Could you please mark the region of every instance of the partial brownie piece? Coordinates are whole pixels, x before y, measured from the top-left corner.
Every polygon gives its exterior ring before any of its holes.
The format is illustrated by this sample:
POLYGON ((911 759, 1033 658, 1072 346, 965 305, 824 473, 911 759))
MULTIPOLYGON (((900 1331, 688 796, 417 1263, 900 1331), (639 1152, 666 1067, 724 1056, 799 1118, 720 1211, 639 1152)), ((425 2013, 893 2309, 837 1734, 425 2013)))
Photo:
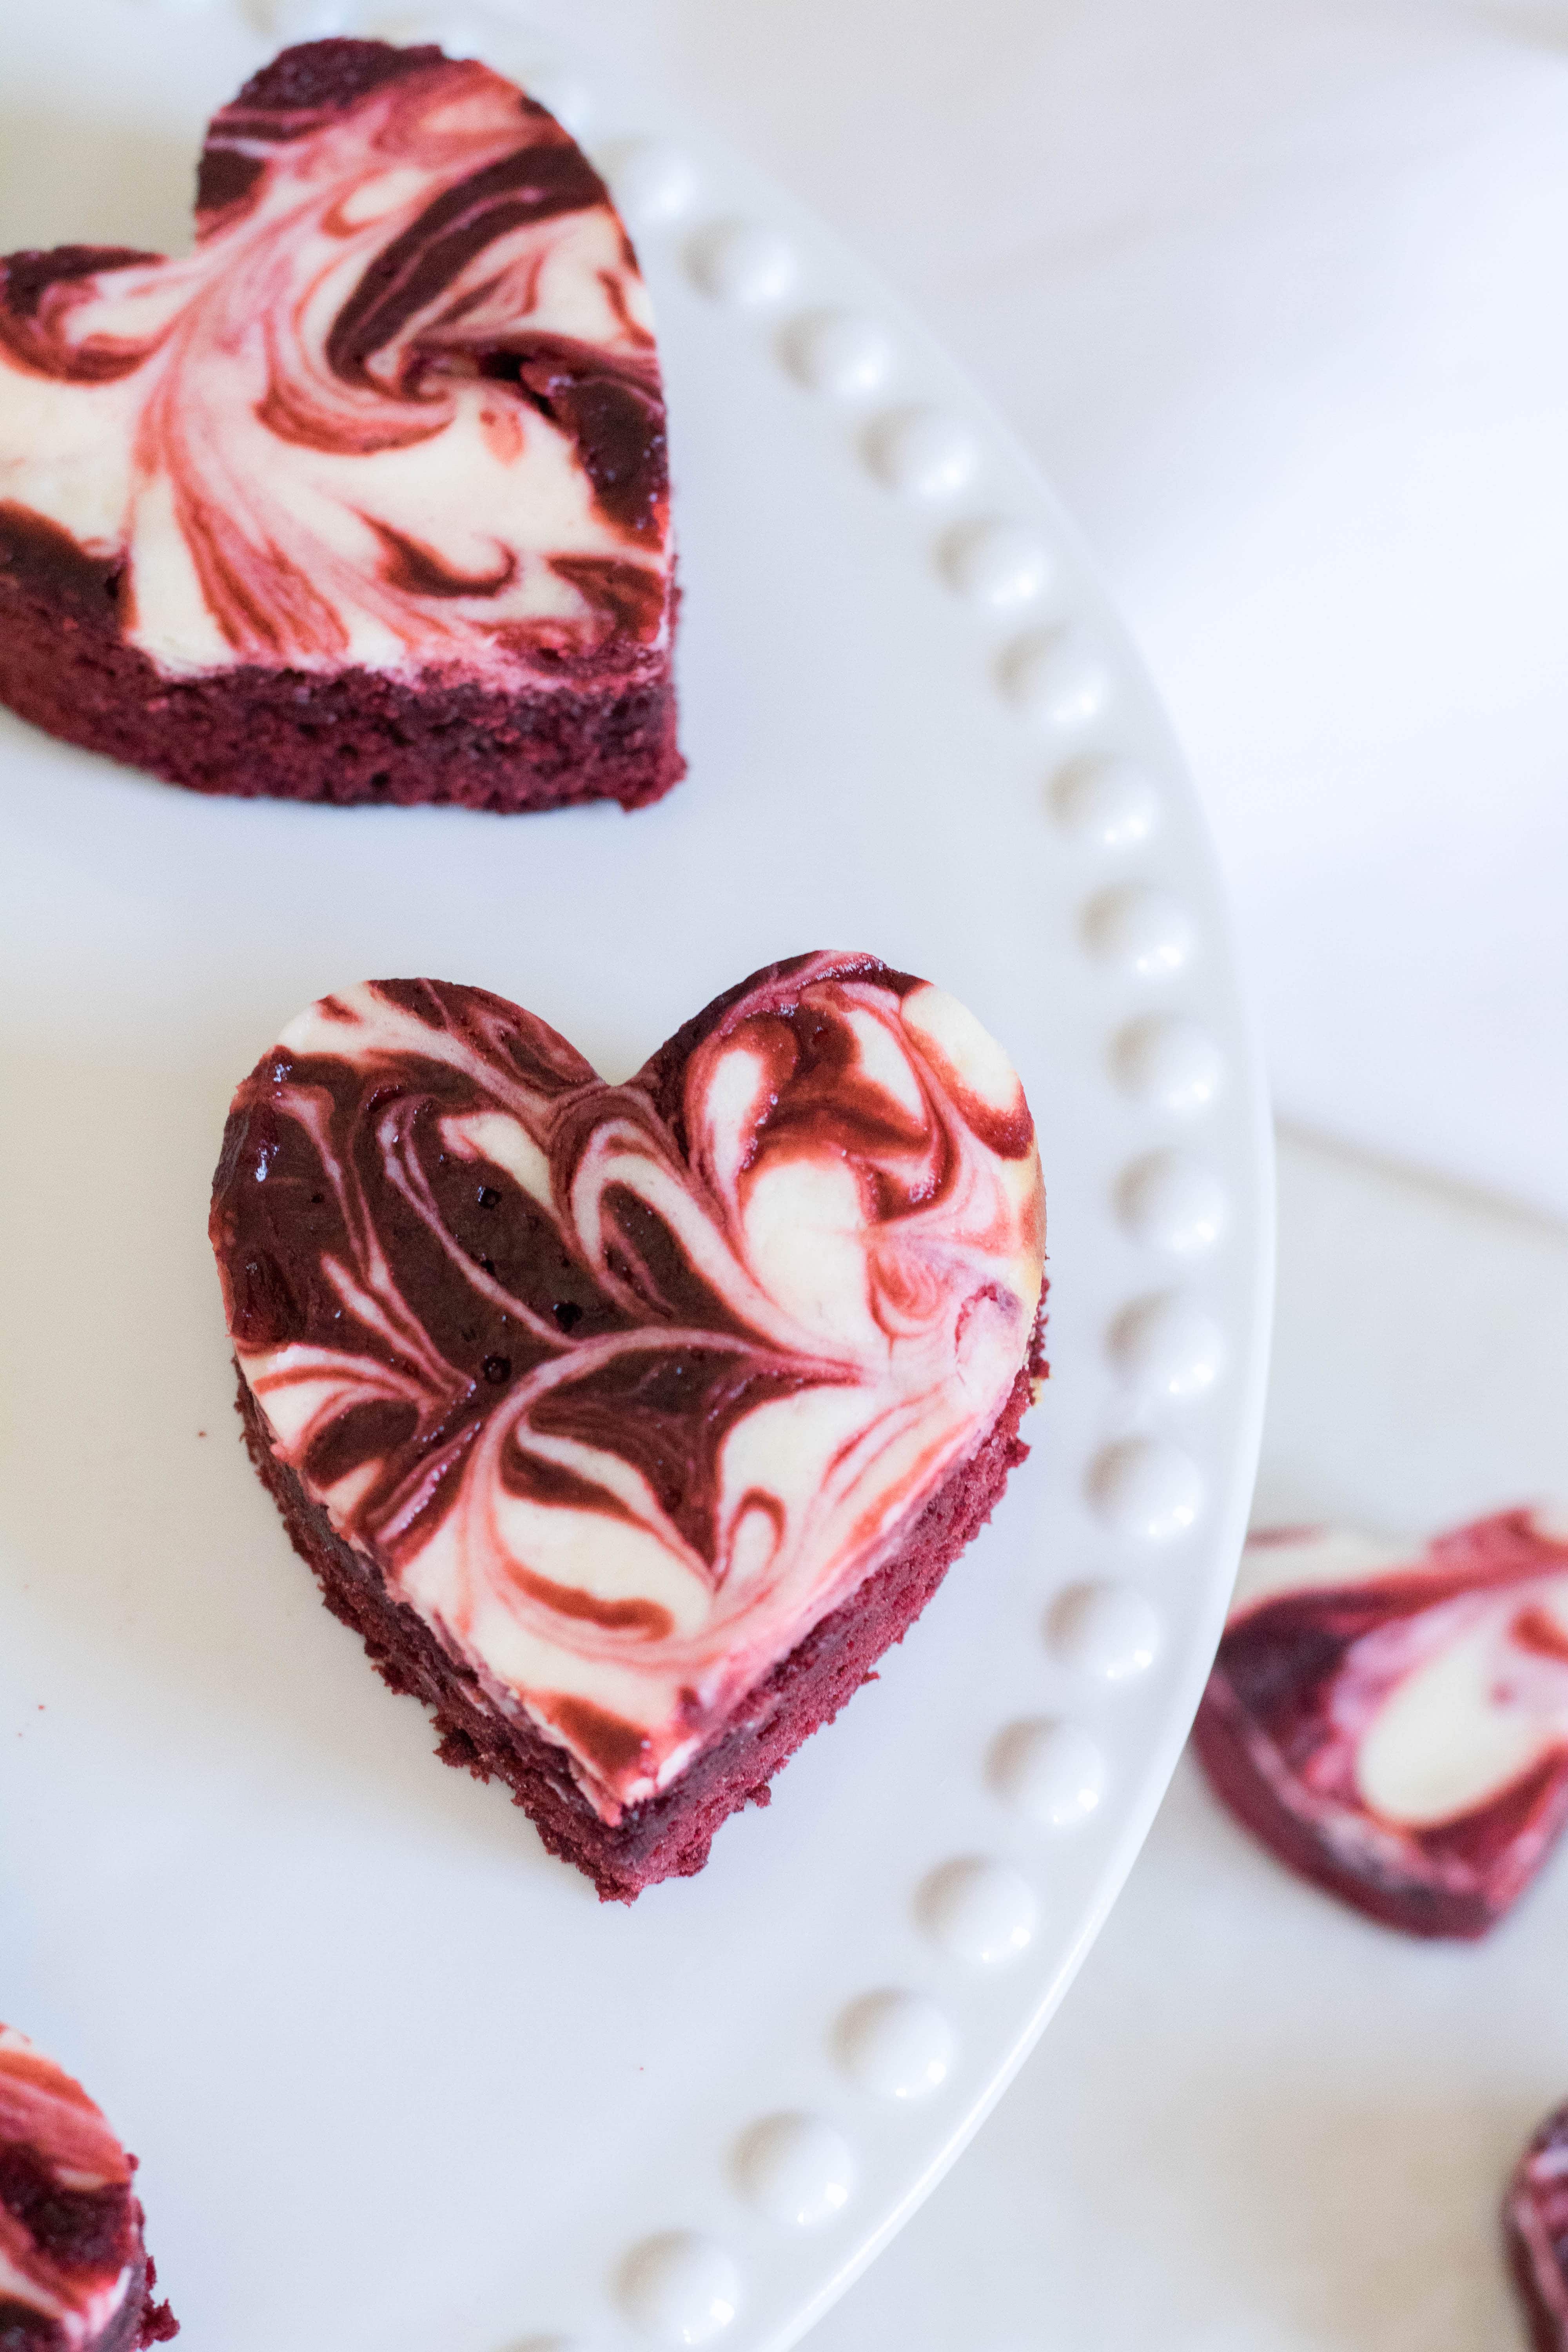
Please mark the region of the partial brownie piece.
POLYGON ((334 1612, 357 1630, 385 1680, 434 1708, 445 1760, 504 1780, 550 1846, 617 1899, 704 1864, 712 1833, 858 1686, 987 1517, 1024 1449, 1017 1433, 1040 1364, 1044 1202, 1033 1123, 1004 1053, 955 1000, 868 957, 817 954, 767 968, 710 1005, 624 1086, 610 1087, 542 1021, 482 992, 429 981, 371 982, 323 1000, 292 1024, 237 1091, 215 1183, 212 1221, 250 1453, 334 1612))
POLYGON ((1550 2115, 1535 2133, 1511 2176, 1503 2208, 1504 2235, 1512 2272, 1524 2308, 1534 2352, 1568 2352, 1568 2105, 1550 2115))
POLYGON ((1521 1508, 1495 1515, 1418 1546, 1393 1546, 1337 1529, 1261 1532, 1249 1539, 1218 1656, 1194 1725, 1194 1742, 1216 1792, 1285 1864, 1376 1920, 1418 1937, 1475 1937, 1488 1932, 1528 1887, 1568 1821, 1568 1525, 1521 1508))
POLYGON ((627 236, 598 173, 552 116, 480 63, 373 41, 327 40, 284 51, 214 120, 200 165, 195 253, 177 261, 104 246, 16 254, 0 262, 0 699, 49 731, 202 792, 525 810, 608 797, 631 809, 658 798, 680 776, 670 657, 676 610, 663 395, 648 299, 627 236))
POLYGON ((143 2213, 131 2186, 137 2160, 125 2153, 100 2111, 79 2085, 14 2029, 0 2026, 0 2347, 6 2352, 133 2352, 173 2337, 180 2331, 166 2302, 153 2302, 156 2271, 142 2242, 143 2213))

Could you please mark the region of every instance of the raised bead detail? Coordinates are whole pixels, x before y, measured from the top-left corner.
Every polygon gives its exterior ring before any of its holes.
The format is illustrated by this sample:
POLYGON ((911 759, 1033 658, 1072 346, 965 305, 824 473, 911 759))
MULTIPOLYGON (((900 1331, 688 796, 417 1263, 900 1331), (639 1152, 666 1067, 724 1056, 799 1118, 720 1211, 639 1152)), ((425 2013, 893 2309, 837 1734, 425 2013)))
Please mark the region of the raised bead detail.
POLYGON ((998 1796, 1039 1826, 1059 1831, 1078 1826, 1099 1807, 1105 1787, 1105 1767, 1100 1749, 1088 1733, 1074 1724, 1036 1718, 1010 1725, 996 1738, 988 1760, 988 1778, 998 1796))
POLYGON ((1090 1470, 1089 1489, 1103 1517, 1121 1533, 1163 1544, 1187 1533, 1197 1521, 1204 1496, 1203 1479, 1195 1463, 1181 1447, 1162 1437, 1131 1436, 1102 1449, 1090 1470))
POLYGON ((855 2186, 856 2168, 850 2148, 841 2134, 823 2118, 788 2112, 763 2119, 744 2135, 735 2153, 734 2170, 742 2193, 762 2216, 782 2226, 811 2229, 835 2217, 847 2206, 855 2186))
POLYGON ((836 2053, 846 2073, 861 2087, 882 2097, 901 2102, 926 2096, 945 2082, 956 2049, 952 2031, 942 2012, 925 1995, 890 1990, 869 1993, 852 2003, 841 2015, 834 2035, 836 2053))
POLYGON ((1190 961, 1196 940, 1195 928, 1185 908, 1174 898, 1152 887, 1134 885, 1112 888, 1097 897, 1085 911, 1084 930, 1087 943, 1097 958, 1146 982, 1172 978, 1190 961))
POLYGON ((1003 520, 981 520, 960 524, 942 540, 939 559, 945 577, 956 592, 975 604, 999 612, 1015 609, 1037 598, 1050 583, 1055 571, 1054 560, 1037 534, 1024 525, 1003 520))
POLYGON ((1053 779, 1048 798, 1058 825, 1072 838, 1109 850, 1124 850, 1140 845, 1155 831, 1161 810, 1161 793, 1152 778, 1142 768, 1127 761, 1075 761, 1053 779))
POLYGON ((980 1968, 994 1969, 1016 1960, 1028 1946, 1037 1923, 1038 1908, 1034 1893, 1020 1873, 1007 1865, 984 1859, 962 1858, 940 1866, 923 1884, 917 1901, 917 1913, 928 1934, 952 1956, 980 1968))
POLYGON ((1206 1164, 1182 1151, 1163 1150, 1139 1160, 1126 1171, 1118 1187, 1117 1202, 1121 1220, 1134 1239, 1182 1259, 1195 1256, 1215 1245, 1228 1216, 1228 1199, 1220 1180, 1206 1164))
POLYGON ((1212 1316, 1177 1295, 1165 1294, 1135 1301, 1122 1311, 1111 1328, 1108 1343, 1112 1360, 1129 1387, 1140 1393, 1188 1402, 1204 1395, 1214 1386, 1225 1360, 1225 1337, 1212 1316))
POLYGON ((741 308, 762 308, 782 299, 796 275, 795 256, 788 242, 776 232, 742 222, 729 221, 711 226, 693 238, 689 257, 691 272, 700 287, 716 299, 741 308))
POLYGON ((932 501, 955 493, 973 474, 978 458, 973 437, 961 423, 939 411, 924 407, 911 407, 892 412, 878 419, 867 434, 865 447, 872 469, 890 488, 910 498, 932 501))
POLYGON ((740 2274, 730 2254, 714 2241, 691 2231, 671 2231, 646 2240, 628 2252, 618 2272, 617 2293, 623 2308, 638 2330, 659 2343, 685 2347, 703 2345, 717 2337, 734 2319, 741 2302, 740 2274))
POLYGON ((1046 1628, 1047 1645, 1061 1663, 1078 1673, 1117 1685, 1148 1671, 1159 1651, 1160 1618, 1146 1597, 1131 1587, 1110 1583, 1086 1583, 1069 1589, 1059 1596, 1048 1612, 1046 1628))
POLYGON ((1005 693, 1018 709, 1036 723, 1053 731, 1069 732, 1089 724, 1104 708, 1110 693, 1110 674, 1101 650, 1089 633, 1074 625, 1057 631, 1031 633, 1006 649, 999 665, 999 678, 1005 693))
POLYGON ((698 176, 692 163, 677 148, 662 142, 645 140, 626 142, 612 153, 607 177, 618 209, 633 229, 647 228, 677 218, 689 209, 697 191, 698 176))
POLYGON ((826 310, 810 313, 790 324, 780 340, 783 355, 791 373, 810 389, 844 399, 869 396, 886 380, 892 362, 892 348, 888 337, 874 321, 843 310, 826 310))
POLYGON ((1205 1029, 1187 1016, 1150 1015, 1123 1029, 1113 1046, 1112 1066, 1118 1081, 1129 1095, 1163 1111, 1189 1115, 1208 1107, 1219 1091, 1225 1074, 1224 1058, 1216 1043, 1205 1029))

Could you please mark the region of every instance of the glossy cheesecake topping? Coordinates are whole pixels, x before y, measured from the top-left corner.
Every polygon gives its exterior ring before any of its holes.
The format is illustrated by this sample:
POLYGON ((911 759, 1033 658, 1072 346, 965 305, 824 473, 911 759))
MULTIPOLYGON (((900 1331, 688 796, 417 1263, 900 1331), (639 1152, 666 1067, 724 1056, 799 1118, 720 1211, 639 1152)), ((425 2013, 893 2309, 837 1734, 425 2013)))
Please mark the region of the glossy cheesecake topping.
POLYGON ((502 684, 523 664, 536 683, 574 656, 662 646, 671 621, 664 407, 648 299, 628 240, 600 177, 555 119, 481 64, 374 42, 327 41, 284 52, 214 120, 199 171, 196 250, 179 259, 78 247, 13 257, 0 267, 0 524, 37 564, 49 550, 100 566, 125 638, 174 675, 235 666, 439 671, 502 684))
POLYGON ((291 1024, 237 1094, 215 1188, 212 1227, 237 1358, 282 1462, 502 1708, 521 1708, 565 1751, 605 1820, 667 1786, 750 1688, 889 1556, 920 1508, 987 1435, 1028 1356, 1043 1280, 1044 1203, 1033 1125, 1016 1072, 977 1021, 947 994, 862 956, 819 955, 770 968, 711 1006, 626 1085, 609 1086, 545 1023, 488 993, 430 981, 372 982, 321 1001, 291 1024))
POLYGON ((98 2108, 77 2083, 14 2029, 0 2026, 0 2342, 42 2342, 72 2352, 95 2345, 126 2304, 137 2277, 140 2258, 139 2226, 131 2190, 132 2165, 98 2108))
POLYGON ((1222 1748, 1221 1785, 1254 1806, 1255 1822, 1300 1843, 1289 1859, 1341 1877, 1353 1900, 1357 1884, 1387 1920, 1423 1932, 1479 1932, 1523 1890, 1568 1816, 1568 1522, 1544 1510, 1503 1512, 1420 1545, 1392 1545, 1343 1530, 1284 1530, 1249 1541, 1198 1731, 1200 1749, 1222 1748), (1447 1916, 1472 1921, 1448 1929, 1425 1923, 1447 1916))

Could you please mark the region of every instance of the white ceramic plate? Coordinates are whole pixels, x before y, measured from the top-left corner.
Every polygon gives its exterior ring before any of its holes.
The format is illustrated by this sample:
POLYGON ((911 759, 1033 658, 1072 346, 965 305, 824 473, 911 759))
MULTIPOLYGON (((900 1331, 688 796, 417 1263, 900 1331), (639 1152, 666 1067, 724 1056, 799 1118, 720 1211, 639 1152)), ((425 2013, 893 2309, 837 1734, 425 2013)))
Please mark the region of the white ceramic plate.
MULTIPOLYGON (((1194 1706, 1232 1575, 1255 1463, 1267 1319, 1269 1207, 1264 1113, 1207 838, 1162 717, 1062 514, 966 381, 811 217, 728 155, 595 72, 556 70, 551 94, 615 172, 660 310, 685 588, 681 679, 689 780, 655 811, 517 819, 202 802, 0 723, 5 835, 2 1004, 14 1137, 5 1171, 11 1407, 0 1651, 0 2008, 84 2074, 142 2158, 153 2247, 193 2345, 255 2352, 493 2352, 713 2341, 753 2352, 790 2344, 910 2212, 1009 2079, 1079 1964, 1143 1838, 1194 1706), (1011 1048, 1037 1115, 1049 1192, 1053 1378, 1005 1504, 876 1684, 779 1779, 772 1805, 726 1826, 704 1875, 605 1909, 497 1792, 437 1766, 422 1715, 384 1692, 316 1596, 240 1451, 205 1213, 229 1090, 289 1013, 332 985, 381 971, 431 972, 492 987, 540 1011, 615 1076, 729 982, 780 953, 862 944, 954 990, 1011 1048)), ((9 60, 0 243, 169 239, 203 119, 263 51, 225 12, 182 23, 85 0, 58 33, 34 11, 9 60)))

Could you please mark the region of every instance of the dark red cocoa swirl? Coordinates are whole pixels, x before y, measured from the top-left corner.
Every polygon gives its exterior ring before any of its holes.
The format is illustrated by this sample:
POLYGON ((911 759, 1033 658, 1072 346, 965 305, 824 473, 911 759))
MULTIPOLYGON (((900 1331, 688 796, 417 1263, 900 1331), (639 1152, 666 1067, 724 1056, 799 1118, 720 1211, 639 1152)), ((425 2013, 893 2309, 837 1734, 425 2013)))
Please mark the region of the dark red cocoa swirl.
POLYGON ((164 257, 135 248, 67 245, 45 250, 25 250, 12 254, 0 262, 0 284, 4 289, 5 306, 16 319, 29 320, 36 316, 42 295, 51 286, 120 268, 161 261, 164 257))
POLYGON ((67 246, 47 250, 26 250, 0 258, 0 346, 21 369, 61 382, 101 384, 134 373, 147 356, 152 345, 94 344, 90 340, 74 348, 38 318, 43 299, 50 288, 123 268, 162 263, 165 257, 130 247, 67 246))
POLYGON ((667 1517, 699 1557, 712 1562, 718 1551, 719 1455, 731 1429, 763 1404, 819 1383, 820 1376, 763 1355, 738 1354, 732 1349, 661 1347, 653 1334, 646 1352, 627 1351, 580 1381, 566 1381, 551 1388, 531 1411, 531 1423, 542 1436, 569 1439, 621 1457, 640 1473, 667 1517))
POLYGON ((772 1099, 759 1122, 757 1150, 775 1158, 794 1150, 816 1157, 825 1146, 864 1166, 874 1189, 873 1215, 883 1223, 938 1202, 951 1187, 959 1155, 926 1089, 926 1117, 910 1114, 857 1070, 856 1041, 847 1024, 807 999, 785 1009, 759 1014, 730 1034, 751 1033, 751 1041, 773 1065, 772 1099))
POLYGON ((136 2205, 130 2187, 122 2181, 90 2189, 68 2188, 61 2183, 53 2166, 30 2147, 15 2145, 0 2147, 0 2201, 26 2229, 47 2263, 73 2281, 113 2278, 135 2255, 136 2205))
POLYGON ((547 1693, 540 1698, 541 1708, 581 1753, 594 1758, 604 1775, 614 1778, 636 1768, 645 1759, 652 1743, 634 1726, 582 1698, 572 1695, 547 1693))
MULTIPOLYGON (((1247 1610, 1222 1638, 1215 1664, 1243 1708, 1299 1778, 1320 1759, 1343 1781, 1346 1799, 1353 1797, 1353 1754, 1330 1717, 1337 1681, 1347 1653, 1365 1637, 1466 1594, 1498 1592, 1568 1567, 1568 1549, 1544 1545, 1531 1535, 1528 1512, 1502 1514, 1433 1545, 1429 1569, 1331 1588, 1285 1592, 1247 1610)), ((1550 1778, 1559 1764, 1550 1758, 1544 1766, 1455 1824, 1409 1833, 1430 1851, 1462 1850, 1474 1833, 1488 1849, 1517 1811, 1539 1803, 1541 1775, 1550 1778)), ((1561 1634, 1553 1625, 1552 1654, 1560 1654, 1561 1634)))
MULTIPOLYGON (((429 1388, 428 1350, 450 1371, 449 1388, 419 1414, 406 1401, 364 1399, 315 1436, 304 1468, 320 1488, 368 1462, 381 1466, 356 1515, 367 1531, 390 1521, 434 1464, 441 1474, 416 1529, 404 1528, 396 1549, 424 1541, 454 1488, 457 1470, 521 1378, 549 1361, 563 1367, 507 1436, 500 1474, 510 1492, 624 1517, 617 1498, 532 1451, 529 1440, 571 1440, 630 1464, 700 1558, 716 1558, 720 1452, 736 1423, 769 1401, 843 1375, 779 1350, 698 1273, 670 1224, 642 1199, 613 1183, 601 1197, 605 1265, 591 1263, 563 1210, 545 1208, 501 1166, 447 1148, 441 1122, 505 1109, 511 1072, 554 1104, 543 1136, 553 1202, 563 1204, 606 1118, 642 1131, 646 1150, 701 1202, 701 1185, 656 1105, 690 1058, 668 1046, 628 1087, 607 1087, 562 1038, 482 992, 412 981, 377 984, 377 993, 439 1035, 458 1039, 496 1081, 420 1053, 375 1051, 358 1060, 350 1029, 343 1055, 269 1054, 237 1092, 215 1181, 212 1223, 232 1335, 246 1352, 302 1344, 362 1355, 429 1388), (333 1259, 374 1292, 369 1259, 377 1251, 419 1342, 405 1351, 353 1310, 326 1270, 333 1259), (606 1353, 590 1343, 636 1335, 645 1342, 606 1353)), ((900 1216, 947 1183, 956 1146, 933 1105, 926 1129, 855 1079, 847 1024, 804 1001, 788 967, 773 967, 731 1000, 727 1033, 754 1024, 779 1063, 762 1146, 771 1153, 800 1147, 908 1165, 909 1176, 880 1177, 871 1215, 900 1216)), ((900 997, 914 983, 858 958, 843 972, 900 997)))
MULTIPOLYGON (((103 2352, 136 2352, 136 2347, 166 2341, 179 2331, 167 2305, 152 2306, 148 2295, 156 2275, 141 2247, 142 2210, 128 2182, 85 2189, 64 2185, 50 2162, 29 2146, 16 2144, 0 2149, 0 2202, 30 2236, 37 2261, 28 2264, 45 2287, 68 2307, 78 2307, 131 2270, 131 2288, 100 2339, 103 2352)), ((63 2352, 68 2339, 64 2326, 50 2315, 8 2295, 0 2295, 0 2352, 63 2352)))
POLYGON ((629 536, 658 543, 667 515, 668 487, 665 414, 657 364, 650 355, 616 353, 554 334, 520 332, 474 355, 481 377, 507 383, 574 443, 602 512, 629 536))
POLYGON ((60 2352, 67 2340, 59 2324, 35 2306, 22 2304, 7 2296, 0 2296, 0 2352, 60 2352))
POLYGON ((39 586, 99 617, 118 606, 125 566, 121 559, 105 560, 89 555, 69 533, 47 519, 13 502, 0 501, 0 569, 26 586, 39 586))
MULTIPOLYGON (((365 1235, 374 1234, 402 1303, 452 1375, 453 1397, 437 1423, 419 1431, 412 1409, 390 1401, 362 1402, 316 1436, 304 1467, 321 1486, 373 1460, 383 1468, 361 1511, 366 1525, 393 1512, 420 1467, 438 1456, 454 1467, 523 1374, 599 1338, 647 1328, 649 1346, 558 1384, 531 1413, 540 1435, 576 1437, 632 1461, 695 1547, 712 1557, 718 1450, 732 1423, 761 1402, 822 1376, 783 1360, 694 1272, 669 1227, 643 1203, 614 1189, 605 1202, 610 1272, 636 1291, 644 1314, 630 1314, 584 1255, 570 1228, 521 1189, 506 1170, 446 1150, 440 1120, 497 1109, 498 1097, 447 1065, 415 1055, 377 1057, 365 1068, 346 1058, 276 1054, 264 1060, 236 1097, 215 1185, 213 1222, 232 1335, 247 1349, 306 1343, 398 1363, 396 1351, 347 1307, 325 1270, 329 1257, 363 1274, 365 1235), (325 1110, 330 1152, 348 1180, 347 1213, 307 1126, 289 1109, 290 1094, 325 1110), (424 1181, 439 1232, 412 1206, 392 1172, 400 1152, 424 1181), (658 1337, 660 1325, 713 1333, 716 1347, 673 1349, 658 1337)), ((668 1154, 644 1097, 580 1077, 580 1056, 552 1067, 551 1032, 497 1036, 499 1001, 474 992, 408 982, 395 992, 405 1011, 524 1072, 531 1085, 563 1100, 550 1147, 554 1191, 563 1200, 595 1126, 606 1114, 648 1125, 650 1150, 668 1154)), ((526 1457, 526 1425, 507 1457, 507 1484, 547 1484, 560 1474, 526 1457)), ((424 1541, 452 1489, 447 1476, 412 1535, 424 1541)))
POLYGON ((600 620, 605 636, 620 634, 644 643, 655 642, 662 625, 666 590, 661 572, 652 567, 611 558, 554 556, 549 559, 551 569, 575 588, 600 620))
POLYGON ((198 164, 195 203, 198 237, 208 236, 237 216, 238 208, 248 200, 267 170, 266 159, 210 137, 198 164))
POLYGON ((1510 1622, 1510 1637, 1516 1646, 1533 1654, 1568 1664, 1568 1633, 1550 1612, 1536 1605, 1523 1610, 1510 1622))
POLYGON ((850 954, 826 964, 820 956, 808 954, 782 960, 725 992, 681 1026, 650 1059, 636 1082, 647 1089, 660 1122, 668 1128, 682 1155, 689 1155, 691 1144, 684 1116, 684 1084, 687 1067, 696 1049, 712 1036, 726 1036, 756 1013, 773 1012, 786 1017, 798 1006, 803 991, 797 981, 813 987, 834 982, 871 983, 900 1000, 925 983, 917 977, 893 969, 873 957, 850 954))
MULTIPOLYGON (((1568 1546, 1543 1543, 1525 1509, 1498 1515, 1434 1541, 1422 1569, 1338 1586, 1284 1591, 1245 1608, 1222 1638, 1216 1661, 1248 1711, 1285 1751, 1317 1718, 1342 1661, 1352 1645, 1379 1628, 1405 1621, 1463 1594, 1483 1594, 1568 1570, 1568 1546)), ((1552 1626, 1552 1654, 1562 1635, 1552 1626)), ((1253 1538, 1251 1549, 1274 1539, 1253 1538)))
POLYGON ((359 388, 372 384, 365 362, 396 340, 411 320, 435 302, 479 251, 511 231, 551 217, 609 203, 607 189, 584 155, 548 117, 535 117, 529 128, 538 135, 512 154, 500 158, 432 200, 417 218, 373 261, 328 332, 326 362, 341 381, 359 388))
POLYGON ((452 572, 437 552, 366 513, 363 518, 386 548, 388 558, 382 573, 388 584, 406 593, 439 597, 487 597, 503 593, 516 577, 516 557, 503 548, 498 550, 499 559, 495 571, 479 575, 452 572))

